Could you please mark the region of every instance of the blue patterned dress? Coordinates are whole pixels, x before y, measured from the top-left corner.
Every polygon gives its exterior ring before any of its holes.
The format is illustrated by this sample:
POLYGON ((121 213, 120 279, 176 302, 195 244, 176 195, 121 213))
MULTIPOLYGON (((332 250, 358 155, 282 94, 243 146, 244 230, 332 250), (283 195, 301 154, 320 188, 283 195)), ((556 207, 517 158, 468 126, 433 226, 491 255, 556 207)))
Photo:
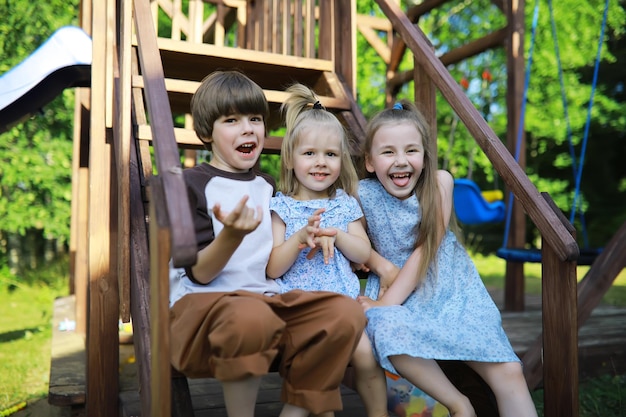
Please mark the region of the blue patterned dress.
MULTIPOLYGON (((366 330, 374 348, 376 358, 385 370, 398 374, 389 360, 389 356, 404 354, 427 359, 476 361, 485 362, 519 362, 502 327, 500 313, 485 287, 472 261, 467 252, 451 231, 447 231, 443 239, 436 258, 436 267, 431 265, 424 281, 401 305, 371 308, 366 313, 368 322, 366 330)), ((414 250, 415 226, 420 220, 419 203, 415 195, 402 201, 390 195, 376 179, 364 179, 359 184, 359 196, 368 226, 368 233, 375 251, 401 268, 414 250)), ((377 300, 379 289, 379 278, 371 273, 364 294, 377 300)))
MULTIPOLYGON (((298 289, 309 291, 332 291, 355 298, 359 295, 360 287, 358 278, 352 270, 349 260, 336 248, 333 257, 325 265, 322 250, 318 251, 311 260, 305 258, 312 249, 306 248, 299 252, 298 257, 292 266, 282 277, 277 280, 282 292, 298 289)), ((285 240, 304 227, 308 225, 308 219, 318 208, 325 208, 325 212, 321 216, 320 228, 333 227, 346 232, 350 223, 364 217, 357 200, 339 189, 334 199, 298 200, 278 192, 270 201, 270 210, 276 213, 286 225, 285 240)))

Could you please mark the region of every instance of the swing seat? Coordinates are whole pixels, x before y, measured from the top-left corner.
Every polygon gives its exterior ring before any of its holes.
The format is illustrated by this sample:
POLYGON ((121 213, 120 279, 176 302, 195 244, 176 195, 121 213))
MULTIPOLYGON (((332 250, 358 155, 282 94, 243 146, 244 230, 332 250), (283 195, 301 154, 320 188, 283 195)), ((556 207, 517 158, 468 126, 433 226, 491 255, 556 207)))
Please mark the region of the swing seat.
POLYGON ((476 183, 468 179, 455 179, 454 186, 453 197, 456 215, 460 222, 467 225, 471 225, 502 222, 505 216, 505 205, 503 201, 487 201, 476 183))
MULTIPOLYGON (((496 255, 500 258, 510 262, 519 262, 523 263, 527 262, 532 263, 541 263, 542 259, 541 250, 534 248, 530 249, 520 248, 501 248, 497 250, 496 255)), ((602 251, 603 248, 581 248, 579 257, 577 261, 577 265, 591 265, 602 251)))

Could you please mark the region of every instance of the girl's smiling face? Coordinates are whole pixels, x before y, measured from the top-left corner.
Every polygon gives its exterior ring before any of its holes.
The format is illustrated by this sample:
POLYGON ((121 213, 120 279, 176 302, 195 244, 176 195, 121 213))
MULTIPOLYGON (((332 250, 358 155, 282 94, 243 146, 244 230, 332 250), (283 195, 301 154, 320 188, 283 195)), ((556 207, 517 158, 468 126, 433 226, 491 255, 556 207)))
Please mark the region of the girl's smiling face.
POLYGON ((293 153, 293 164, 294 174, 299 184, 297 192, 293 197, 300 200, 306 200, 327 198, 329 189, 339 178, 341 171, 341 137, 332 129, 322 127, 304 129, 301 133, 293 153))
POLYGON ((413 193, 424 166, 424 149, 422 135, 411 122, 401 122, 397 124, 385 124, 378 129, 372 139, 372 146, 365 159, 365 165, 368 172, 375 174, 388 193, 400 199, 405 199, 413 193))

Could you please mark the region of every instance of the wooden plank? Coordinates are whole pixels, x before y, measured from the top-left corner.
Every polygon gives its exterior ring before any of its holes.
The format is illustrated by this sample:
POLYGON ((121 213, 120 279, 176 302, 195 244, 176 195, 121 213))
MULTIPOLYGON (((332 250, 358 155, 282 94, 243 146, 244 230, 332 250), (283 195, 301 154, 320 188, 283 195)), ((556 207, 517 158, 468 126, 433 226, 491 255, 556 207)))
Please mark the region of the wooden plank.
POLYGON ((125 323, 130 321, 130 256, 130 210, 129 203, 130 183, 129 176, 131 129, 131 62, 132 0, 125 0, 121 2, 120 19, 120 28, 118 49, 119 59, 119 71, 115 94, 115 113, 116 122, 113 127, 114 135, 116 165, 117 169, 117 222, 118 236, 116 244, 117 258, 117 274, 119 293, 119 305, 120 317, 125 323))
POLYGON ((301 57, 263 51, 244 49, 225 46, 219 46, 208 44, 197 44, 164 38, 158 38, 158 46, 162 53, 167 51, 180 53, 194 57, 194 56, 219 58, 233 63, 237 61, 242 61, 241 66, 246 62, 250 64, 255 64, 259 66, 277 66, 286 68, 315 70, 316 71, 333 71, 332 61, 324 59, 318 59, 311 57, 301 57))
MULTIPOLYGON (((197 149, 205 149, 203 144, 198 138, 194 130, 181 128, 175 128, 174 131, 177 144, 182 148, 197 149)), ((264 149, 264 153, 275 153, 280 152, 280 148, 282 140, 282 137, 267 137, 264 149)), ((138 139, 149 141, 152 142, 152 132, 150 126, 146 124, 135 126, 135 134, 138 139)))
POLYGON ((335 63, 334 70, 343 80, 346 84, 352 96, 356 98, 356 4, 354 0, 338 0, 334 2, 334 54, 333 58, 335 63))
MULTIPOLYGON (((201 83, 197 81, 193 81, 165 78, 165 86, 170 96, 174 93, 181 93, 187 95, 189 103, 192 95, 197 91, 197 89, 201 83)), ((351 102, 346 98, 345 94, 339 95, 338 97, 326 96, 322 94, 318 94, 320 101, 327 109, 336 110, 351 110, 351 102)), ((269 103, 282 104, 287 98, 289 94, 283 91, 265 89, 264 93, 269 103)), ((132 87, 145 88, 144 77, 137 75, 132 78, 132 87)))
POLYGON ((446 69, 429 48, 426 37, 420 29, 412 24, 395 3, 389 0, 377 0, 378 4, 407 43, 417 59, 476 140, 503 179, 521 201, 526 211, 537 226, 544 237, 546 243, 553 247, 560 259, 565 260, 577 259, 579 253, 577 243, 566 231, 541 197, 536 189, 497 136, 446 69))
POLYGON ((110 1, 94 2, 92 12, 93 31, 92 35, 93 45, 91 98, 90 141, 89 164, 90 169, 89 184, 89 284, 88 303, 89 309, 87 329, 86 405, 87 415, 97 417, 108 417, 117 414, 118 386, 117 370, 118 364, 118 304, 117 283, 111 273, 110 245, 111 209, 111 151, 107 141, 107 86, 112 86, 107 81, 107 62, 111 62, 108 56, 112 53, 110 33, 107 26, 110 1))
MULTIPOLYGON (((461 46, 439 56, 440 61, 446 66, 454 65, 466 59, 479 54, 489 49, 503 46, 505 38, 508 32, 508 28, 504 28, 495 31, 483 37, 461 46)), ((388 80, 388 85, 395 88, 399 88, 412 79, 412 71, 409 70, 396 73, 393 77, 388 80)))
MULTIPOLYGON (((507 126, 506 145, 511 155, 515 155, 521 123, 520 116, 523 97, 525 62, 524 48, 525 26, 525 1, 506 0, 506 12, 508 33, 505 43, 507 54, 507 126)), ((505 309, 509 311, 524 311, 524 265, 516 262, 507 262, 505 270, 505 290, 506 294, 505 309)), ((513 199, 512 218, 509 236, 509 241, 504 243, 510 247, 523 247, 525 241, 526 219, 519 202, 513 199)), ((518 162, 519 166, 524 169, 526 165, 525 133, 522 129, 521 147, 518 162)), ((510 187, 506 194, 509 195, 510 187)))
MULTIPOLYGON (((133 321, 133 341, 137 357, 138 371, 138 388, 141 393, 142 410, 149 410, 151 401, 150 392, 151 363, 147 359, 151 357, 150 334, 151 323, 149 310, 150 300, 150 265, 148 242, 148 232, 146 223, 147 205, 145 201, 149 200, 144 194, 144 188, 146 177, 152 176, 151 156, 147 149, 142 151, 141 144, 133 140, 131 144, 130 179, 130 193, 131 261, 130 265, 132 278, 131 283, 131 310, 133 321)), ((139 89, 133 89, 134 109, 133 113, 137 120, 145 122, 145 115, 143 111, 143 101, 139 89)))
POLYGON ((543 358, 544 414, 548 416, 565 416, 578 417, 578 357, 576 291, 576 262, 562 262, 549 245, 542 245, 542 257, 543 335, 543 358))
POLYGON ((430 132, 431 141, 429 145, 430 147, 430 153, 432 157, 437 158, 437 122, 436 99, 436 91, 435 86, 430 77, 416 61, 414 69, 414 95, 416 104, 418 108, 422 113, 427 121, 430 132))
MULTIPOLYGON (((169 102, 165 98, 167 94, 165 87, 162 66, 159 56, 154 29, 152 23, 148 0, 135 0, 134 5, 135 26, 138 40, 141 69, 146 84, 145 89, 146 101, 154 138, 158 136, 159 140, 155 141, 155 155, 159 172, 162 176, 165 190, 168 194, 165 200, 169 216, 176 221, 171 233, 172 243, 172 258, 175 266, 183 266, 192 265, 196 262, 197 245, 193 223, 186 190, 182 176, 182 170, 175 139, 173 135, 173 124, 169 102)), ((189 44, 194 48, 199 45, 189 44)))
POLYGON ((165 184, 161 177, 151 177, 150 184, 151 197, 150 204, 150 307, 151 385, 151 406, 147 415, 156 417, 163 416, 171 416, 171 365, 169 323, 169 269, 170 249, 170 227, 169 217, 164 200, 166 196, 164 188, 165 184))
MULTIPOLYGON (((189 379, 189 384, 195 417, 216 417, 220 416, 227 417, 224 407, 221 384, 216 379, 189 379)), ((262 378, 255 413, 256 417, 273 417, 279 414, 284 404, 280 403, 281 380, 277 373, 269 373, 262 378)), ((348 387, 341 386, 343 410, 334 412, 336 417, 360 417, 365 415, 365 410, 358 395, 348 387)), ((120 394, 123 411, 123 416, 136 416, 143 415, 140 411, 136 392, 124 392, 120 394)))
POLYGON ((89 200, 81 197, 89 194, 89 145, 90 117, 89 113, 90 103, 90 91, 86 88, 80 88, 76 90, 75 107, 75 115, 74 122, 75 126, 72 163, 73 168, 72 185, 72 221, 74 244, 74 248, 70 247, 70 255, 71 259, 70 270, 73 277, 73 287, 69 293, 76 295, 76 331, 82 335, 86 335, 88 271, 89 247, 88 240, 89 200))

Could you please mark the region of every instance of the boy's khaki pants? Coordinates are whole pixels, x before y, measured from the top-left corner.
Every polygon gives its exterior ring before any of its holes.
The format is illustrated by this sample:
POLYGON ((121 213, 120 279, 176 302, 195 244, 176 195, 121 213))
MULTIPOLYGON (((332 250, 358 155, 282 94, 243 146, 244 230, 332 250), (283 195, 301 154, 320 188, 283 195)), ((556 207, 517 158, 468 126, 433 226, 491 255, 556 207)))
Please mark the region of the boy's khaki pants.
POLYGON ((364 328, 365 318, 362 308, 356 301, 336 293, 293 291, 271 297, 246 291, 238 291, 230 293, 199 293, 186 295, 174 304, 170 311, 172 365, 188 377, 213 377, 222 381, 235 381, 266 374, 275 358, 279 355, 279 372, 283 378, 282 401, 317 413, 342 409, 339 387, 348 363, 364 328))

